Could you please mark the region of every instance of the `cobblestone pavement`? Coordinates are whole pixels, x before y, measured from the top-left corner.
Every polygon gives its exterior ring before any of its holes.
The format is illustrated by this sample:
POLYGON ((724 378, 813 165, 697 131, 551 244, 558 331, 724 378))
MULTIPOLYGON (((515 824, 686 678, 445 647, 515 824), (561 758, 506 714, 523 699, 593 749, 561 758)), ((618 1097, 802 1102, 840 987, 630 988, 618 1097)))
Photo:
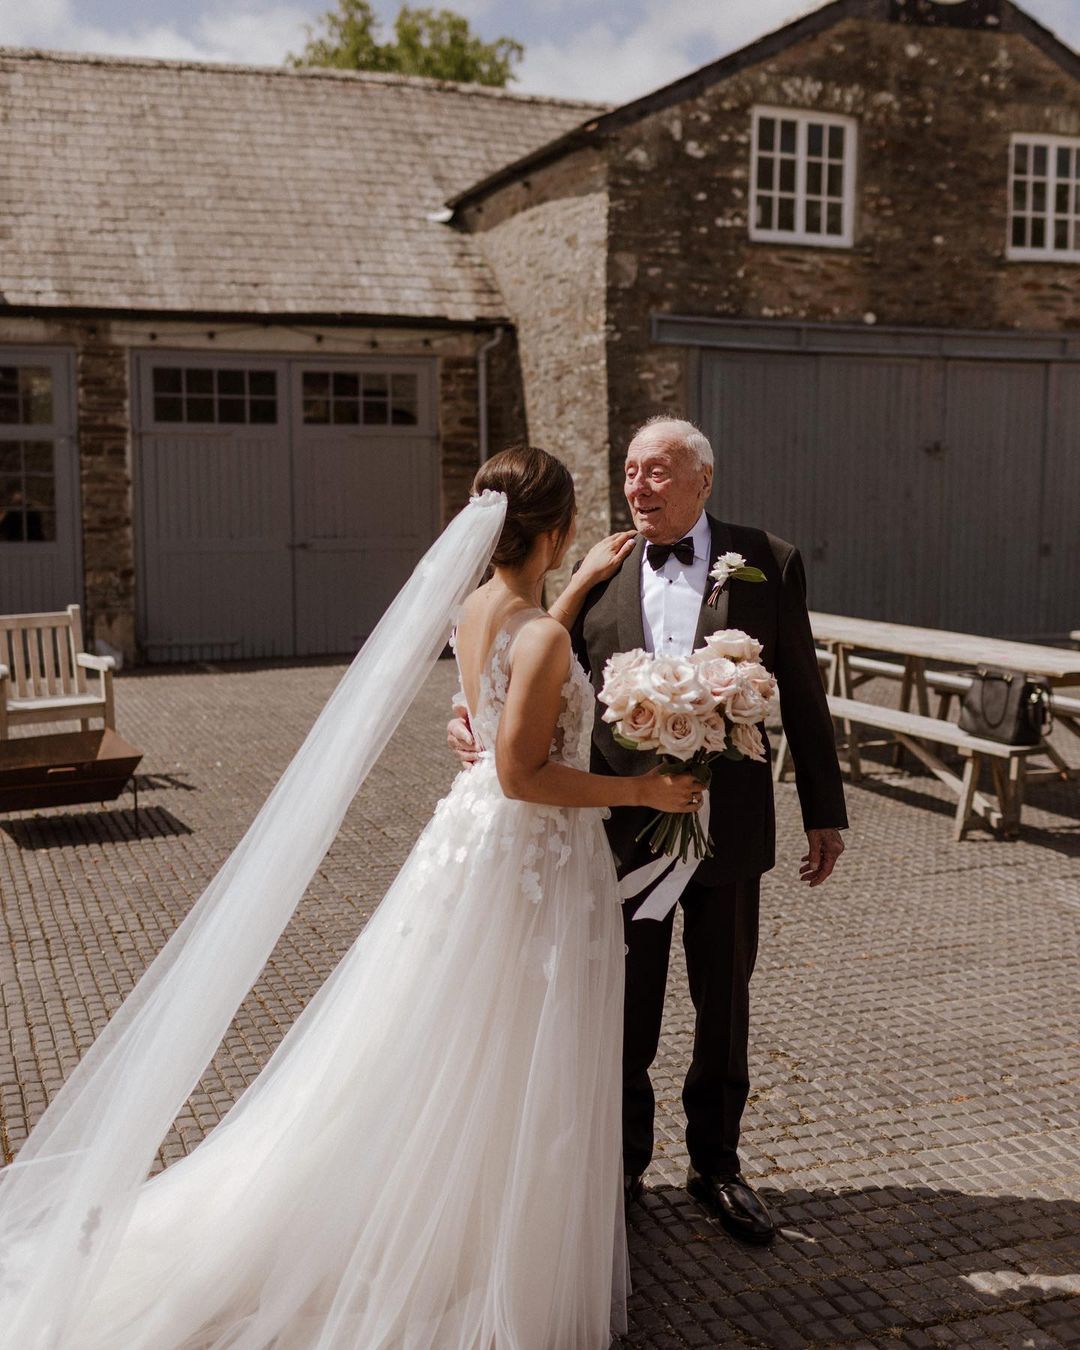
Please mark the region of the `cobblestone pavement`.
MULTIPOLYGON (((752 1096, 745 1129, 745 1165, 783 1225, 770 1250, 735 1245, 681 1190, 685 1161, 679 1093, 692 1025, 683 965, 674 963, 658 1075, 661 1137, 646 1199, 632 1211, 633 1300, 628 1345, 638 1350, 691 1346, 1080 1346, 1080 784, 1032 786, 1023 840, 1005 843, 980 830, 958 845, 951 840, 952 802, 934 779, 891 766, 883 757, 870 762, 870 781, 848 792, 853 826, 837 876, 812 892, 794 883, 802 844, 793 786, 778 788, 779 867, 766 878, 752 1033, 752 1096)), ((0 825, 0 1133, 4 1157, 10 1159, 44 1104, 234 845, 342 672, 341 663, 138 671, 118 679, 119 729, 144 748, 138 837, 129 796, 111 807, 7 818, 0 825)), ((453 773, 442 739, 453 668, 441 663, 347 816, 343 829, 207 1074, 160 1150, 157 1168, 195 1144, 228 1108, 361 927, 453 773)))

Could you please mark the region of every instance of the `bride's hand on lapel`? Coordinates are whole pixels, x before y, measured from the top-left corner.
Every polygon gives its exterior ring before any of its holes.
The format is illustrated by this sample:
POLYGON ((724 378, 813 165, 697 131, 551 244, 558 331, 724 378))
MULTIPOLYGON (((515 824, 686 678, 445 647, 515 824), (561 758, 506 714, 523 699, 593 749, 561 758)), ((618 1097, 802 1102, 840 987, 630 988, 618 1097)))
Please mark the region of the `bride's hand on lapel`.
POLYGON ((635 530, 623 530, 608 536, 593 546, 575 568, 567 585, 557 600, 549 606, 549 613, 568 629, 572 628, 586 596, 593 587, 611 577, 630 553, 638 536, 635 530))

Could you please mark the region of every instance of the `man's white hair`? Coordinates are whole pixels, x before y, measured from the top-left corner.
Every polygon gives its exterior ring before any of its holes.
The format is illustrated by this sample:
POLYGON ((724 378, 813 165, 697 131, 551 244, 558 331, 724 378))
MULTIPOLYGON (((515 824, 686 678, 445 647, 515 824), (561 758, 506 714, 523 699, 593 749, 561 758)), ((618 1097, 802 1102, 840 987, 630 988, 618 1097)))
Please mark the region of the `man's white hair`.
POLYGON ((630 445, 682 445, 694 456, 700 465, 712 467, 714 463, 713 449, 707 437, 690 421, 659 415, 647 420, 634 434, 630 445))

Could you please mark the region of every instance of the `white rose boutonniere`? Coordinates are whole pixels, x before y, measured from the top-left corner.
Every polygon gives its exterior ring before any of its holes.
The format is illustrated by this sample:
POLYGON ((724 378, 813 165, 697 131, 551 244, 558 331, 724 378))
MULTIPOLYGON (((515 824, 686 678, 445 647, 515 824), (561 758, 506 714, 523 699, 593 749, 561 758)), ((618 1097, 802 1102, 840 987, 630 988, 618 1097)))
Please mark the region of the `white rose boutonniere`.
POLYGON ((735 552, 727 552, 720 557, 710 573, 710 577, 715 584, 707 599, 707 605, 716 608, 721 593, 730 579, 758 582, 766 581, 766 576, 761 569, 747 564, 743 556, 735 552))

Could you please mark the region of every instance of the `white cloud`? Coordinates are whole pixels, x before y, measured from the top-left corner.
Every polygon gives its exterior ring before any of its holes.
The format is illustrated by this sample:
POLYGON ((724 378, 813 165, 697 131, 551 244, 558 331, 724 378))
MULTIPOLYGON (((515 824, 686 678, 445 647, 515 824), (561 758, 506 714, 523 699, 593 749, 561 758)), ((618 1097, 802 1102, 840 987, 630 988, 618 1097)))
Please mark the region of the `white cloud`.
POLYGON ((676 6, 661 0, 649 0, 639 22, 621 34, 604 22, 597 22, 582 30, 528 44, 517 89, 616 102, 631 100, 745 45, 803 13, 819 7, 819 3, 800 3, 796 0, 728 0, 722 5, 713 0, 681 0, 676 6))
POLYGON ((173 24, 133 24, 128 27, 106 27, 81 21, 71 0, 34 0, 33 5, 0 7, 0 45, 31 47, 121 55, 278 65, 289 51, 299 51, 305 40, 304 24, 311 20, 311 9, 289 4, 273 4, 263 8, 241 8, 225 13, 200 15, 188 33, 173 24))

